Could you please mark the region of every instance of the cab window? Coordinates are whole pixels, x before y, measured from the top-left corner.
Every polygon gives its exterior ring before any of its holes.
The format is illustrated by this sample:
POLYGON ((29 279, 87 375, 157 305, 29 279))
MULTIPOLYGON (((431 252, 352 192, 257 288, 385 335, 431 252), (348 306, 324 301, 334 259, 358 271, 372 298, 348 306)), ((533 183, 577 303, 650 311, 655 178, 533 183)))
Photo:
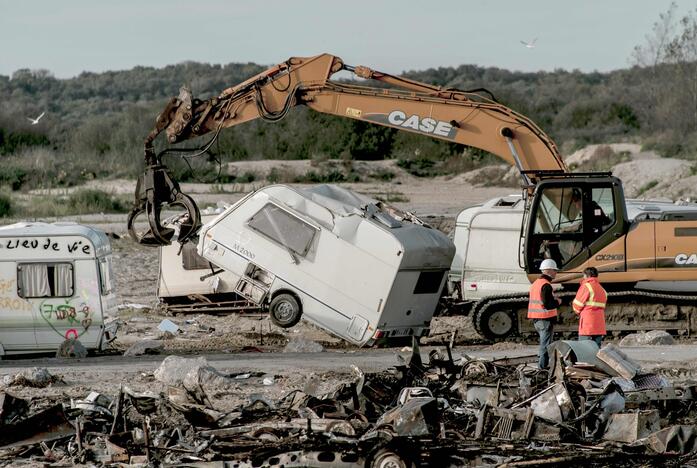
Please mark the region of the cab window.
POLYGON ((534 233, 538 234, 542 233, 571 232, 579 229, 581 212, 579 204, 574 202, 574 189, 565 187, 563 188, 547 188, 543 193, 538 207, 534 233))
POLYGON ((609 187, 602 188, 593 188, 591 202, 589 207, 588 216, 590 220, 590 228, 589 232, 590 236, 593 240, 608 229, 614 224, 616 217, 614 206, 613 190, 609 187))

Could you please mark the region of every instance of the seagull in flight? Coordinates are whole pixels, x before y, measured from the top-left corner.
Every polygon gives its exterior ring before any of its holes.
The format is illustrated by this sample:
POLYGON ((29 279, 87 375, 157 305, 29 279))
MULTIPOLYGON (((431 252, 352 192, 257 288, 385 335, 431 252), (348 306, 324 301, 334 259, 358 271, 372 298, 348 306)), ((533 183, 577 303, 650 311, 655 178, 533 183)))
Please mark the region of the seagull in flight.
POLYGON ((523 41, 521 40, 520 42, 527 48, 531 49, 535 47, 535 44, 537 40, 537 38, 536 38, 529 42, 523 41))
POLYGON ((27 119, 32 123, 30 124, 34 125, 38 124, 40 120, 45 114, 45 112, 42 112, 38 117, 34 119, 32 118, 27 117, 27 119))

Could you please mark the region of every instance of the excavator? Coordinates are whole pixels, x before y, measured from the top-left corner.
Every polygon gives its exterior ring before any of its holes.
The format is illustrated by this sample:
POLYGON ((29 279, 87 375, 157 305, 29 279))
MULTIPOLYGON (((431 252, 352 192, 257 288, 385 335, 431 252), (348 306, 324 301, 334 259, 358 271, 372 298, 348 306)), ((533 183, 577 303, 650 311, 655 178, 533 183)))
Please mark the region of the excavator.
MULTIPOLYGON (((164 155, 189 151, 172 145, 197 137, 212 135, 194 154, 205 154, 223 129, 256 119, 275 122, 285 117, 294 106, 304 105, 315 111, 363 121, 473 147, 492 153, 518 169, 525 203, 520 236, 520 263, 531 282, 539 276, 540 262, 552 257, 561 268, 555 280, 563 289, 562 296, 572 296, 586 267, 597 267, 618 316, 608 318, 610 330, 625 331, 660 328, 690 333, 697 323, 697 292, 688 290, 670 292, 638 290, 635 286, 638 281, 662 284, 697 280, 697 212, 664 212, 661 219, 629 220, 621 181, 607 172, 573 173, 567 168, 553 140, 528 118, 501 104, 484 88, 468 91, 444 88, 377 71, 364 66, 350 66, 337 56, 323 54, 311 57, 293 57, 205 100, 196 99, 186 87, 166 105, 145 141, 146 171, 138 179, 134 206, 127 219, 130 236, 141 244, 151 246, 167 245, 176 240, 182 243, 195 238, 201 224, 199 210, 192 198, 183 193, 162 162, 164 155), (349 71, 359 78, 375 81, 378 87, 330 80, 339 71, 349 71), (175 227, 162 221, 163 212, 174 208, 184 210, 175 227), (157 153, 154 149, 154 140, 164 131, 169 147, 157 153), (142 232, 135 229, 136 221, 146 216, 148 229, 142 232)), ((528 322, 523 318, 528 295, 519 293, 488 297, 470 308, 476 330, 487 340, 502 340, 522 332, 528 322)), ((497 256, 497 245, 490 245, 490 256, 497 256)))

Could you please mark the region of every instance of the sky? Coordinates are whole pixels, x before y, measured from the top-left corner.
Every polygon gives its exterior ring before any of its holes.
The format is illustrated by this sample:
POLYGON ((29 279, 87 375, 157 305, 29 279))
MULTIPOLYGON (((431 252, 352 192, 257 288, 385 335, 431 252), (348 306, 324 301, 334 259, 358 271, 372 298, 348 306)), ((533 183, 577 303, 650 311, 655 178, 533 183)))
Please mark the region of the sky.
MULTIPOLYGON (((0 0, 0 75, 11 75, 17 68, 47 69, 60 79, 75 76, 84 71, 97 72, 128 69, 138 65, 160 67, 185 61, 216 63, 247 62, 269 65, 279 63, 292 56, 310 56, 325 52, 340 56, 349 65, 363 65, 392 74, 435 67, 471 64, 523 71, 555 70, 606 71, 629 67, 633 47, 644 43, 659 15, 669 9, 670 0, 415 0, 258 0, 254 1, 214 0, 0 0), (526 48, 521 42, 536 39, 535 48, 526 48)), ((679 17, 695 9, 696 0, 676 0, 679 17)))

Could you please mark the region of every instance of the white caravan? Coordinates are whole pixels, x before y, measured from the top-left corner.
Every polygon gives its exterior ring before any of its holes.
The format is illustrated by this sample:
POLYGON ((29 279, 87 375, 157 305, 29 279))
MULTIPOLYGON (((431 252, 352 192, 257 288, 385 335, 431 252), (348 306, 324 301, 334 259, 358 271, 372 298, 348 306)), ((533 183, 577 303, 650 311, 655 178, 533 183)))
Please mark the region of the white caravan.
MULTIPOLYGON (((207 260, 198 255, 195 244, 188 242, 181 246, 178 242, 160 247, 159 254, 159 269, 157 293, 160 300, 168 304, 190 303, 198 296, 203 296, 212 301, 239 299, 238 295, 234 293, 238 278, 234 275, 225 271, 216 275, 208 276, 211 272, 211 263, 207 260)), ((217 215, 202 213, 201 219, 204 224, 213 220, 217 215)))
POLYGON ((271 185, 249 194, 201 229, 198 250, 203 257, 238 277, 236 292, 258 304, 267 305, 272 320, 278 325, 287 327, 295 324, 301 317, 356 345, 370 345, 378 339, 427 334, 455 251, 454 244, 444 234, 385 207, 374 200, 334 185, 322 185, 304 189, 280 185, 271 185))
POLYGON ((36 223, 18 223, 0 228, 0 355, 55 351, 64 340, 72 338, 78 339, 88 349, 102 349, 110 338, 104 329, 104 313, 116 305, 111 246, 107 237, 102 231, 74 223, 36 223))
MULTIPOLYGON (((448 291, 454 299, 474 302, 486 297, 529 291, 530 283, 520 263, 520 235, 524 212, 524 202, 519 194, 492 199, 483 204, 467 208, 458 214, 452 237, 456 247, 456 252, 448 277, 448 291)), ((677 219, 696 212, 697 205, 677 205, 669 201, 627 199, 626 202, 629 221, 639 221, 643 219, 660 219, 666 217, 677 219)), ((647 287, 680 290, 689 287, 693 291, 695 287, 694 282, 677 284, 638 283, 637 288, 647 287)))

